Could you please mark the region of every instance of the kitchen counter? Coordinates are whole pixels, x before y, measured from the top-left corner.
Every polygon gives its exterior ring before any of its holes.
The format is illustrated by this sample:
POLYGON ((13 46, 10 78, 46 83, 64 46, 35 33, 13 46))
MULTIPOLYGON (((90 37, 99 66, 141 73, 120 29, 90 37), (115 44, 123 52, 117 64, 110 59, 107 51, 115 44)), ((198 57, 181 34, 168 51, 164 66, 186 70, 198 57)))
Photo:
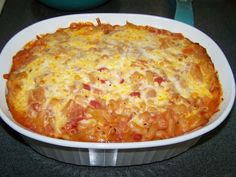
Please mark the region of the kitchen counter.
MULTIPOLYGON (((218 127, 201 138, 199 142, 187 151, 173 158, 160 162, 137 166, 117 167, 95 167, 79 166, 63 163, 43 156, 37 153, 22 140, 21 136, 10 128, 0 120, 0 176, 5 177, 42 177, 50 177, 54 176, 59 177, 107 177, 130 177, 132 176, 137 177, 141 176, 156 177, 236 177, 236 108, 234 104, 232 111, 224 122, 218 127)), ((111 0, 101 6, 90 10, 78 11, 61 11, 47 7, 35 0, 7 0, 0 16, 0 51, 11 37, 16 33, 29 25, 44 19, 68 14, 91 13, 104 13, 108 12, 115 13, 135 13, 155 15, 170 18, 174 18, 174 7, 170 5, 169 0, 132 0, 128 1, 124 0, 111 0)), ((221 48, 225 54, 230 64, 235 77, 236 69, 236 15, 235 11, 236 7, 236 1, 232 0, 225 1, 223 0, 194 0, 193 7, 195 19, 195 27, 199 29, 211 37, 221 48)))

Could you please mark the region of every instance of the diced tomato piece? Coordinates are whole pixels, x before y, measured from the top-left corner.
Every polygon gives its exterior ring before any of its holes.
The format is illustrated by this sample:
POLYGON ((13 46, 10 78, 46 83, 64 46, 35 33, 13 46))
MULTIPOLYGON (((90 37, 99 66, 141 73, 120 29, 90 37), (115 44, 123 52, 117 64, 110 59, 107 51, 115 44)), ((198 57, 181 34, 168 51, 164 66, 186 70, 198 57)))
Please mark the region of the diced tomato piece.
POLYGON ((161 77, 156 77, 155 79, 154 77, 154 82, 158 82, 156 83, 160 84, 165 81, 165 79, 161 77))
POLYGON ((136 132, 133 136, 133 139, 136 141, 140 141, 142 139, 142 135, 137 133, 136 132))
POLYGON ((132 92, 131 91, 130 96, 139 97, 140 97, 140 92, 132 92))
POLYGON ((103 79, 100 79, 101 83, 106 84, 104 83, 108 80, 103 79))
POLYGON ((102 67, 97 70, 100 71, 100 72, 108 70, 108 68, 104 67, 102 67))
POLYGON ((124 79, 121 79, 120 84, 124 83, 124 79))
POLYGON ((95 100, 91 100, 89 104, 93 107, 96 108, 101 108, 101 104, 97 101, 95 100))
POLYGON ((90 91, 91 89, 90 85, 86 84, 83 84, 83 88, 90 91))

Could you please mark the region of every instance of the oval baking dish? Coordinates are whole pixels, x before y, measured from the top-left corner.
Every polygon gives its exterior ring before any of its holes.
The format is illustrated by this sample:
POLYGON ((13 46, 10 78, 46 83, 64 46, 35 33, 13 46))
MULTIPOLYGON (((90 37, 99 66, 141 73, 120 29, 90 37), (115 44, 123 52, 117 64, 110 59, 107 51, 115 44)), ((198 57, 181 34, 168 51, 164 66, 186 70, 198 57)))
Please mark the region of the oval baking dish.
POLYGON ((203 127, 189 133, 169 139, 142 142, 118 143, 102 143, 80 142, 70 141, 47 137, 33 132, 26 129, 15 121, 12 117, 7 105, 5 96, 7 92, 6 87, 6 80, 0 77, 0 114, 2 118, 11 128, 20 133, 23 137, 31 146, 35 150, 44 155, 67 163, 71 163, 80 165, 103 166, 118 166, 144 164, 167 159, 183 152, 192 146, 204 134, 215 128, 224 121, 233 106, 235 95, 235 88, 233 74, 226 58, 221 50, 215 42, 205 34, 195 28, 180 22, 164 18, 146 15, 130 14, 81 14, 79 15, 71 15, 58 17, 42 21, 34 24, 24 29, 15 35, 4 47, 0 56, 0 75, 8 73, 11 66, 13 56, 29 41, 33 39, 39 34, 52 33, 57 29, 66 27, 73 22, 91 22, 96 23, 96 18, 98 18, 104 23, 109 23, 113 25, 117 24, 124 25, 127 21, 139 25, 147 25, 180 33, 194 42, 198 43, 206 49, 214 64, 219 76, 222 85, 223 93, 223 100, 220 106, 220 111, 215 114, 210 120, 208 124, 203 127), (39 27, 44 26, 44 28, 39 27))

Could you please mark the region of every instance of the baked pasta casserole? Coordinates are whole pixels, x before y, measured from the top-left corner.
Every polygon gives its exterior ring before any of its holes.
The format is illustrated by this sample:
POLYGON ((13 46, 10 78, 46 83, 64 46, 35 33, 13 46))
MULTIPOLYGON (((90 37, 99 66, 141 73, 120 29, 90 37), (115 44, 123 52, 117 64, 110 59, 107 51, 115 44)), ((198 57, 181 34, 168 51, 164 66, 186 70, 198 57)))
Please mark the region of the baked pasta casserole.
POLYGON ((6 97, 8 105, 14 119, 23 126, 35 132, 51 137, 75 141, 98 142, 134 142, 164 139, 178 136, 201 127, 208 123, 213 114, 219 110, 219 105, 222 99, 222 91, 217 72, 205 48, 189 40, 179 33, 173 33, 169 31, 148 26, 139 26, 128 22, 124 25, 114 25, 101 23, 97 18, 97 25, 89 22, 72 23, 66 28, 61 28, 53 33, 40 35, 34 40, 27 43, 21 51, 17 52, 13 58, 13 62, 10 72, 3 77, 7 80, 7 93, 6 97))

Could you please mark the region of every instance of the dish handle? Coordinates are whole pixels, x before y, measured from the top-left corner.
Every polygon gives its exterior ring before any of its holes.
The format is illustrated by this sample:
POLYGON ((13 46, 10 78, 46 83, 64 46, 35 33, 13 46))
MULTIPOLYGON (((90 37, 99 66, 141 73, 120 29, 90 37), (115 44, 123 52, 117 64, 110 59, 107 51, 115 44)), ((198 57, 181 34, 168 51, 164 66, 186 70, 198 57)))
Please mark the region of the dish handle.
POLYGON ((93 166, 108 166, 106 165, 112 166, 116 166, 117 161, 118 149, 94 149, 90 148, 89 151, 89 157, 90 165, 93 166))

